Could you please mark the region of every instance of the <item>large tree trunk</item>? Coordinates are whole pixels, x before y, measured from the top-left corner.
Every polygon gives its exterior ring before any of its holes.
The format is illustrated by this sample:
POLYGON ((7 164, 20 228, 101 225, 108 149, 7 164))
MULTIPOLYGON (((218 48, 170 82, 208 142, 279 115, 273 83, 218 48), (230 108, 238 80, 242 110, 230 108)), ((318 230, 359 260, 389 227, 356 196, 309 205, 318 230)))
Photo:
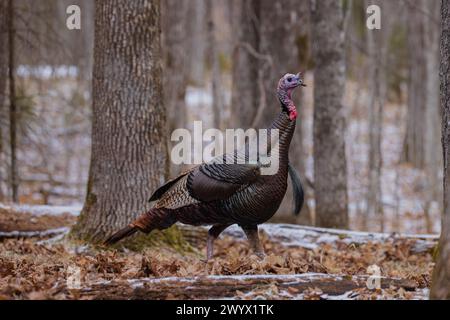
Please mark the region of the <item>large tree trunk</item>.
POLYGON ((315 60, 314 87, 314 179, 316 210, 316 225, 324 227, 331 227, 348 228, 348 220, 347 171, 345 149, 345 121, 342 101, 345 87, 345 61, 342 1, 328 0, 311 1, 312 36, 314 40, 313 47, 313 56, 315 60))
MULTIPOLYGON (((369 101, 369 149, 368 156, 369 162, 368 173, 369 177, 367 193, 367 212, 365 217, 365 228, 367 229, 368 220, 372 222, 380 232, 384 232, 384 223, 381 186, 382 162, 381 146, 382 138, 382 133, 383 111, 386 95, 385 78, 383 67, 386 63, 385 56, 385 51, 386 45, 384 39, 388 28, 385 17, 383 20, 383 25, 381 30, 367 30, 367 45, 369 56, 368 62, 369 74, 369 84, 368 88, 370 92, 369 101)), ((367 6, 370 4, 376 4, 382 7, 382 11, 387 9, 383 2, 379 1, 375 3, 371 2, 366 2, 367 6)))
POLYGON ((167 171, 167 149, 165 125, 166 121, 162 95, 162 80, 160 38, 160 10, 159 1, 147 0, 134 1, 116 0, 114 1, 96 1, 94 62, 93 81, 93 109, 92 150, 87 195, 83 210, 72 232, 77 237, 95 242, 103 239, 132 221, 147 208, 146 204, 149 196, 165 179, 167 171))
POLYGON ((433 274, 431 291, 430 292, 430 298, 435 299, 450 299, 450 166, 450 77, 450 0, 442 0, 441 7, 442 30, 440 47, 441 53, 440 78, 442 119, 442 140, 444 167, 444 207, 442 219, 441 237, 438 248, 439 252, 435 268, 433 274))
POLYGON ((19 201, 18 193, 19 181, 17 163, 17 120, 18 114, 16 102, 15 73, 15 27, 14 18, 15 12, 13 0, 9 0, 8 5, 8 70, 9 92, 9 100, 10 104, 9 109, 9 127, 10 149, 10 174, 12 201, 15 202, 19 201))
POLYGON ((8 21, 6 13, 7 9, 7 0, 0 0, 0 43, 2 43, 2 46, 0 46, 0 201, 2 201, 4 197, 3 187, 5 176, 6 164, 5 166, 4 151, 5 147, 3 129, 7 124, 5 115, 6 109, 6 89, 8 74, 8 21))

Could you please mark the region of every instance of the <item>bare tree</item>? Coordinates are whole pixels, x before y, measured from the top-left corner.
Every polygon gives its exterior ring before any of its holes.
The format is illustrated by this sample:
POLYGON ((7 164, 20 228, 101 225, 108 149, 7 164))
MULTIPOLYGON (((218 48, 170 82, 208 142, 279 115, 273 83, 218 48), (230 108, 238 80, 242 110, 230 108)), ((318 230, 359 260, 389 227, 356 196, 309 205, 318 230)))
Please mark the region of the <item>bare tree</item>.
POLYGON ((426 107, 426 79, 426 68, 424 22, 425 18, 424 13, 417 9, 420 2, 407 2, 408 26, 408 41, 409 63, 408 90, 408 101, 407 124, 402 160, 410 163, 419 168, 423 168, 425 163, 424 136, 426 129, 423 119, 426 107))
POLYGON ((134 1, 116 0, 112 1, 100 0, 96 2, 95 25, 95 46, 94 50, 92 150, 87 194, 84 207, 77 223, 71 233, 79 238, 90 241, 100 241, 113 232, 132 221, 145 209, 149 195, 165 180, 167 172, 167 154, 165 109, 163 105, 160 36, 160 10, 159 1, 148 0, 134 1), (110 26, 114 20, 114 27, 110 26))
MULTIPOLYGON (((427 198, 425 211, 428 212, 430 206, 432 201, 442 202, 442 186, 439 182, 439 177, 442 170, 442 146, 440 142, 441 133, 441 116, 439 102, 439 43, 440 29, 439 25, 440 19, 440 2, 436 0, 434 1, 421 1, 423 12, 426 12, 424 23, 425 45, 427 49, 425 53, 426 57, 426 61, 425 65, 426 71, 426 106, 425 115, 426 129, 424 135, 424 147, 425 151, 424 158, 426 175, 427 179, 426 196, 427 198)), ((430 226, 427 232, 432 232, 430 226)))
MULTIPOLYGON (((298 20, 300 15, 301 5, 298 1, 292 0, 262 0, 260 3, 259 14, 260 24, 258 29, 259 39, 259 47, 258 51, 263 55, 259 60, 259 79, 262 84, 260 91, 260 95, 262 100, 258 108, 263 110, 258 110, 257 117, 254 121, 256 126, 265 126, 269 125, 276 115, 278 110, 272 106, 279 104, 274 89, 279 79, 287 72, 296 73, 299 71, 299 49, 296 42, 299 35, 302 30, 298 20)), ((307 22, 306 18, 303 22, 307 22)))
POLYGON ((438 248, 439 251, 437 261, 434 269, 430 294, 430 298, 435 299, 450 299, 450 169, 449 165, 450 157, 450 66, 450 0, 442 0, 441 5, 441 19, 442 30, 440 46, 441 55, 440 74, 441 89, 440 96, 442 115, 442 142, 444 165, 444 208, 442 218, 441 236, 438 248))
MULTIPOLYGON (((366 230, 368 221, 373 221, 382 233, 384 229, 384 222, 381 185, 382 163, 381 143, 382 139, 383 110, 386 97, 386 80, 383 66, 385 65, 386 47, 385 40, 388 30, 387 21, 387 14, 383 18, 383 25, 381 29, 367 30, 367 51, 369 55, 368 63, 369 75, 369 87, 370 94, 369 99, 369 149, 368 154, 369 164, 368 173, 369 177, 367 195, 367 212, 364 218, 366 230)), ((387 11, 386 3, 382 1, 375 2, 369 4, 376 4, 382 7, 383 12, 387 11)))
MULTIPOLYGON (((5 160, 4 159, 4 145, 3 128, 7 125, 4 115, 6 108, 6 89, 8 74, 8 21, 6 13, 7 9, 7 0, 0 0, 0 43, 4 44, 0 48, 0 163, 3 164, 5 160)), ((0 164, 0 201, 3 200, 4 195, 3 190, 4 171, 4 166, 0 164)))
POLYGON ((408 14, 408 42, 409 64, 407 125, 402 160, 409 162, 418 168, 423 169, 426 174, 425 187, 425 203, 424 210, 429 232, 431 232, 428 212, 433 201, 440 200, 441 189, 438 182, 442 160, 439 156, 441 149, 439 141, 440 123, 438 84, 439 28, 439 1, 432 1, 421 0, 417 1, 405 1, 408 14))
POLYGON ((247 0, 234 0, 233 5, 233 30, 235 50, 233 58, 233 81, 232 106, 236 122, 246 127, 265 127, 273 120, 278 110, 272 106, 279 104, 275 92, 276 83, 286 72, 295 72, 294 68, 298 67, 298 58, 296 40, 299 33, 296 28, 297 16, 292 14, 298 6, 298 2, 294 1, 265 0, 261 1, 247 0))
POLYGON ((327 0, 311 1, 312 36, 314 40, 312 51, 315 64, 314 85, 314 180, 316 207, 316 224, 323 227, 337 227, 344 228, 348 227, 347 171, 345 149, 345 128, 344 107, 342 103, 345 83, 344 20, 341 1, 327 0))
MULTIPOLYGON (((262 73, 260 72, 264 93, 260 96, 266 100, 258 107, 267 109, 259 111, 260 118, 255 120, 259 126, 269 125, 278 110, 274 108, 278 103, 276 95, 272 93, 279 78, 286 72, 306 71, 309 61, 309 50, 308 46, 309 30, 309 10, 308 3, 291 0, 275 1, 265 0, 261 2, 260 50, 263 55, 271 59, 267 60, 260 60, 262 73), (299 42, 299 38, 304 40, 299 42)), ((294 99, 300 114, 290 151, 290 163, 300 172, 303 188, 307 195, 311 192, 306 178, 305 159, 307 155, 304 146, 304 125, 305 117, 304 89, 295 94, 294 99)), ((292 194, 289 189, 279 211, 281 219, 289 221, 295 218, 291 216, 292 194)), ((311 212, 306 200, 298 219, 293 220, 302 224, 312 224, 311 212)))
MULTIPOLYGON (((232 21, 234 40, 232 100, 231 106, 234 120, 233 125, 245 128, 254 127, 265 127, 270 124, 279 110, 275 107, 279 104, 275 92, 275 88, 278 81, 286 72, 300 72, 299 53, 300 48, 297 42, 300 37, 306 37, 309 13, 306 4, 293 0, 286 1, 276 0, 253 1, 249 0, 233 0, 232 5, 232 21)), ((291 162, 301 172, 301 176, 305 176, 303 160, 304 156, 302 130, 303 124, 300 116, 293 144, 291 148, 291 162)), ((292 203, 292 198, 289 191, 279 210, 285 214, 280 218, 291 221, 294 217, 286 216, 292 203)), ((303 223, 310 223, 308 207, 306 204, 300 218, 303 223)), ((302 110, 300 92, 294 98, 299 109, 302 110)), ((307 62, 305 58, 303 66, 305 68, 307 62)))
POLYGON ((10 150, 10 176, 12 196, 13 202, 19 202, 19 197, 18 195, 19 181, 17 163, 17 121, 18 115, 16 101, 15 72, 15 24, 14 19, 15 15, 14 0, 8 0, 8 70, 9 92, 9 100, 10 104, 9 109, 9 128, 10 150))
POLYGON ((206 0, 187 0, 188 10, 188 16, 186 29, 187 29, 189 40, 189 46, 186 52, 189 60, 189 71, 188 73, 190 82, 195 85, 201 86, 203 84, 205 72, 206 37, 206 10, 206 0))
MULTIPOLYGON (((161 2, 162 10, 162 27, 164 63, 163 76, 164 74, 164 101, 167 112, 167 118, 169 133, 178 128, 185 128, 187 120, 187 107, 185 103, 186 90, 188 79, 188 57, 186 53, 189 41, 188 34, 186 28, 186 19, 188 16, 188 1, 167 0, 161 2)), ((170 170, 171 176, 177 175, 180 170, 180 166, 171 165, 170 170)))
POLYGON ((208 43, 208 57, 210 64, 211 74, 211 78, 213 122, 215 128, 221 128, 222 117, 221 116, 224 107, 224 103, 222 93, 223 88, 222 87, 221 72, 219 63, 218 44, 216 37, 216 25, 214 17, 214 7, 217 2, 211 1, 206 1, 206 13, 208 25, 207 33, 208 43))
POLYGON ((259 66, 258 59, 262 57, 258 54, 259 42, 258 36, 259 8, 260 4, 258 0, 233 0, 231 17, 233 40, 233 66, 232 74, 233 82, 231 104, 232 120, 233 126, 245 128, 249 128, 255 119, 258 107, 260 103, 260 90, 258 84, 258 70, 259 66))

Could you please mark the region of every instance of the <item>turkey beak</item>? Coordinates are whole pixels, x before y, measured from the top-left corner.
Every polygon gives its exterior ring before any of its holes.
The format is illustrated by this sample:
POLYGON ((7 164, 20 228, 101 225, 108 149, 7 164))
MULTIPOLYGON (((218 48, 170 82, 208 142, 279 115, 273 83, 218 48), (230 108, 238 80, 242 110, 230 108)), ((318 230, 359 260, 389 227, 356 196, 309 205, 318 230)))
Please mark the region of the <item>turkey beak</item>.
POLYGON ((300 71, 296 76, 297 77, 297 81, 298 81, 300 86, 305 87, 308 85, 304 84, 302 79, 301 78, 302 75, 300 71))

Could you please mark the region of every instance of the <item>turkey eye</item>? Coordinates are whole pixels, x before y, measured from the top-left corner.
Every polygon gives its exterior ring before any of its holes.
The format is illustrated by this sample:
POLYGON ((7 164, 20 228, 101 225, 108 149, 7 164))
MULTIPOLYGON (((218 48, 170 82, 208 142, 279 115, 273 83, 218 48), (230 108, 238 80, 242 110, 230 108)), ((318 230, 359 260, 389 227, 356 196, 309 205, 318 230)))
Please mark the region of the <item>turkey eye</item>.
POLYGON ((290 78, 289 76, 287 79, 288 82, 291 82, 292 80, 291 76, 290 78))

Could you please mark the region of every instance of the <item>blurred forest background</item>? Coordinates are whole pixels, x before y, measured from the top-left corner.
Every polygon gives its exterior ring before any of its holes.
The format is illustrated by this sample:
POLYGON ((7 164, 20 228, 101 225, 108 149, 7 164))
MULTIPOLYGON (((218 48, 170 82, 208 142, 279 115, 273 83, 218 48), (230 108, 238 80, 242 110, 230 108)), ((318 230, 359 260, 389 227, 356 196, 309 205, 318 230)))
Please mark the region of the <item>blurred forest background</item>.
MULTIPOLYGON (((193 120, 203 120, 204 127, 233 128, 266 127, 279 111, 275 91, 278 79, 287 72, 304 72, 307 87, 294 94, 299 112, 296 135, 291 146, 291 160, 301 173, 307 201, 299 218, 291 215, 291 190, 273 220, 311 225, 323 225, 317 213, 317 200, 327 182, 337 181, 349 200, 339 209, 347 216, 350 229, 391 232, 439 233, 442 202, 442 163, 439 85, 440 0, 347 0, 342 3, 342 29, 338 31, 344 43, 345 77, 329 80, 342 83, 343 104, 330 116, 337 121, 336 128, 345 146, 345 157, 339 154, 323 159, 319 150, 314 150, 313 145, 328 128, 327 122, 315 122, 314 105, 321 97, 314 97, 314 72, 322 60, 316 44, 328 31, 313 27, 319 20, 311 14, 309 1, 287 0, 238 0, 224 1, 190 0, 182 1, 161 1, 161 37, 164 104, 167 111, 167 132, 177 128, 192 128, 193 120), (371 3, 381 7, 381 29, 372 31, 366 29, 366 8, 371 3), (341 171, 332 176, 320 167, 344 161, 341 171)), ((94 0, 14 0, 11 7, 8 0, 1 0, 0 18, 0 203, 67 205, 84 203, 89 168, 92 112, 92 79, 94 36, 94 0), (66 9, 71 3, 81 7, 81 30, 68 30, 66 9)), ((170 176, 176 175, 182 168, 171 165, 170 176)), ((322 79, 321 90, 327 90, 327 79, 322 79)), ((327 200, 341 199, 339 194, 327 200)))

